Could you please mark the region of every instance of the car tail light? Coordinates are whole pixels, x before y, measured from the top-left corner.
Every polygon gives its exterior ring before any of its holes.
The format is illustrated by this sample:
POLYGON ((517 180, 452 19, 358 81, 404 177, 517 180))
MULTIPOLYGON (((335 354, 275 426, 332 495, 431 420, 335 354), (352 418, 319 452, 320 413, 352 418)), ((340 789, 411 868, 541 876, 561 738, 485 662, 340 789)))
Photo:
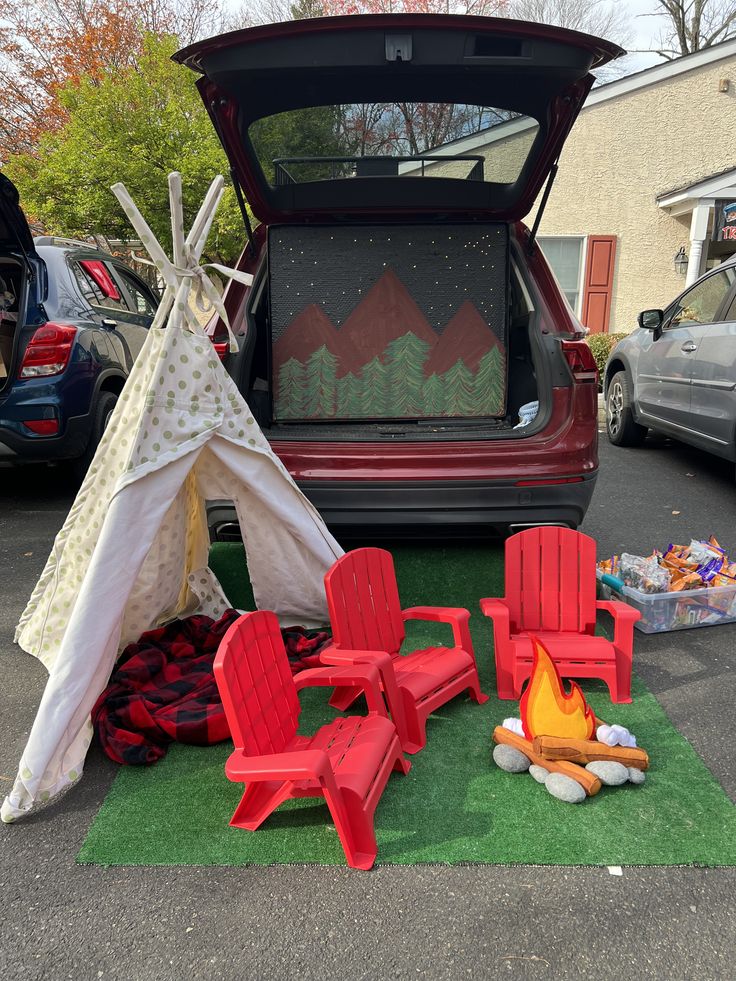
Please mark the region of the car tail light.
POLYGON ((562 350, 575 380, 581 382, 598 382, 598 369, 590 347, 585 341, 562 341, 562 350))
POLYGON ((39 419, 37 420, 24 420, 23 425, 28 429, 39 436, 49 436, 58 434, 59 430, 59 424, 57 419, 39 419))
POLYGON ((227 355, 229 351, 229 341, 221 341, 223 342, 213 340, 213 345, 216 352, 220 360, 224 360, 227 355))
POLYGON ((48 322, 36 330, 25 351, 19 374, 19 378, 29 378, 59 374, 66 369, 78 328, 74 326, 48 322))

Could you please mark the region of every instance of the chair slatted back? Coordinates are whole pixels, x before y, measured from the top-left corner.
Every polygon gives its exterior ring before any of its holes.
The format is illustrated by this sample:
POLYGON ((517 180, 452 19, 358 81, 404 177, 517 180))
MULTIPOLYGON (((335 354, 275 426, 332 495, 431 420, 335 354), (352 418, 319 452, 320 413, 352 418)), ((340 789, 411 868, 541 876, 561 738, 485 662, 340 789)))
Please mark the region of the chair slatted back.
POLYGON ((334 643, 338 648, 387 652, 392 655, 398 652, 405 637, 405 633, 392 555, 386 550, 369 547, 348 552, 337 561, 325 576, 325 585, 334 643))
POLYGON ((282 752, 296 734, 300 709, 298 696, 276 616, 271 611, 256 611, 242 616, 228 629, 220 644, 214 663, 214 673, 235 747, 253 756, 282 752))
POLYGON ((562 527, 541 527, 525 530, 507 539, 505 549, 505 595, 510 607, 511 630, 537 630, 593 633, 596 617, 595 541, 582 533, 562 527))

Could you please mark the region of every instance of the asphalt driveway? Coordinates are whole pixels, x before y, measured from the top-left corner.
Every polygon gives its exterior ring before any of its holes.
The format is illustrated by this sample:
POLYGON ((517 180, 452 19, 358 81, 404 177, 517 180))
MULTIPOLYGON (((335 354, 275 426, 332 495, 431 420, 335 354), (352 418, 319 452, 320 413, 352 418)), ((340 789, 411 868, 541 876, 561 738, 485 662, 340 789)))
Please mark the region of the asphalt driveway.
MULTIPOLYGON (((594 977, 731 979, 734 973, 736 869, 624 868, 620 877, 605 869, 537 867, 385 867, 366 874, 336 868, 104 868, 75 865, 74 858, 115 774, 115 767, 94 749, 79 787, 57 805, 18 825, 0 828, 0 978, 7 979, 321 978, 594 977)), ((603 442, 601 475, 584 530, 598 539, 601 554, 624 549, 635 552, 712 533, 736 550, 736 502, 733 467, 699 452, 651 438, 642 450, 618 450, 603 442)), ((71 502, 71 490, 58 486, 54 471, 35 469, 22 472, 0 471, 0 792, 12 779, 45 682, 44 668, 12 645, 13 629, 71 502)), ((736 625, 655 636, 636 635, 636 669, 730 795, 736 799, 736 769, 733 750, 736 629, 736 625)))

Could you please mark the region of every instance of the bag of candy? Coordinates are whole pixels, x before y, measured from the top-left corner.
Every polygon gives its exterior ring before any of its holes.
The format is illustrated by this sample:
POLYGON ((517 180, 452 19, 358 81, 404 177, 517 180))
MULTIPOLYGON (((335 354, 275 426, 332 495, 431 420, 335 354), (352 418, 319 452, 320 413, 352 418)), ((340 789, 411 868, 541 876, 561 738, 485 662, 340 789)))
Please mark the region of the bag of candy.
POLYGON ((645 593, 651 594, 669 591, 670 583, 670 572, 665 568, 660 566, 657 555, 645 557, 622 553, 620 560, 620 577, 626 585, 645 593))

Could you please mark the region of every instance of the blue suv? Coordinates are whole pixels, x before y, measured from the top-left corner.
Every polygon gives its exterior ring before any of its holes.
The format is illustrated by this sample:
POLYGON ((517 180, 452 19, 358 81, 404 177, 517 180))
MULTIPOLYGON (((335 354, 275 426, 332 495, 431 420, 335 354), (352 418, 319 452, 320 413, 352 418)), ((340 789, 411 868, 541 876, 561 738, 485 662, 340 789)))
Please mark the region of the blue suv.
POLYGON ((18 191, 8 178, 0 173, 0 463, 51 462, 68 461, 80 477, 86 471, 136 357, 142 347, 159 301, 152 289, 123 262, 84 243, 46 237, 34 239, 19 205, 18 191))

